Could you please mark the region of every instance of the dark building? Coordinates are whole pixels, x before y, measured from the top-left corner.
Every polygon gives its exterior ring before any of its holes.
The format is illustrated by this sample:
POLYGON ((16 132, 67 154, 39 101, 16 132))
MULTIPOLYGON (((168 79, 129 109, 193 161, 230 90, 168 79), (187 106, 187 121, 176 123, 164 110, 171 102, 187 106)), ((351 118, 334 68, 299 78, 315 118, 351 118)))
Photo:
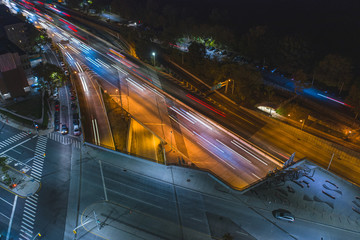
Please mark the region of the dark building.
MULTIPOLYGON (((24 52, 15 45, 8 40, 4 38, 0 40, 0 96, 2 99, 15 98, 20 96, 24 96, 30 89, 24 69, 22 59, 27 58, 26 53, 24 52)), ((30 64, 27 64, 29 68, 30 68, 30 64)))
POLYGON ((15 16, 11 14, 7 7, 3 5, 0 5, 0 37, 5 36, 13 43, 23 50, 26 50, 27 46, 26 27, 25 23, 15 16))

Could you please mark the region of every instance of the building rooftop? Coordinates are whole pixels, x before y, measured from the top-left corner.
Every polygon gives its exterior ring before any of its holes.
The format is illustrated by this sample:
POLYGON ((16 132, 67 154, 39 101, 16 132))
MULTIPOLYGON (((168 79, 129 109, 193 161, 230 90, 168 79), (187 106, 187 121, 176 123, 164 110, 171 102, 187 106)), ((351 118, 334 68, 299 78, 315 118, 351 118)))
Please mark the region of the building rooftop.
POLYGON ((7 53, 13 53, 17 52, 20 56, 26 53, 17 46, 9 40, 7 38, 3 37, 4 38, 0 38, 0 55, 7 53))

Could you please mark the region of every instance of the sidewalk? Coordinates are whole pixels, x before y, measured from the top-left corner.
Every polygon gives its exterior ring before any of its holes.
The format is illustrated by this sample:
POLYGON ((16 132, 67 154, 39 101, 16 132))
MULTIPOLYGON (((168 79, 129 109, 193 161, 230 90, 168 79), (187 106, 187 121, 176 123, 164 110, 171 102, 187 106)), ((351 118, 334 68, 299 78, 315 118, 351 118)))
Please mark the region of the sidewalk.
MULTIPOLYGON (((270 180, 244 194, 247 198, 246 203, 258 209, 266 215, 273 210, 278 209, 288 209, 297 219, 317 224, 328 225, 334 228, 352 232, 360 233, 360 188, 333 174, 311 162, 304 160, 294 164, 288 169, 297 169, 306 172, 306 176, 301 176, 295 180, 288 179, 283 181, 278 181, 270 180)), ((237 196, 242 197, 238 193, 236 193, 237 196)))
MULTIPOLYGON (((12 180, 12 184, 13 188, 7 185, 2 181, 0 181, 0 187, 20 197, 25 198, 31 196, 36 193, 39 189, 41 185, 40 182, 37 181, 33 178, 10 167, 10 168, 7 172, 12 180)), ((0 176, 3 176, 3 173, 0 168, 0 176)))
MULTIPOLYGON (((34 126, 30 126, 22 123, 20 123, 13 119, 8 117, 2 117, 1 119, 1 123, 2 121, 4 125, 5 124, 14 128, 21 130, 21 131, 30 132, 34 134, 36 134, 36 128, 35 130, 34 126)), ((41 135, 46 135, 51 132, 53 131, 52 127, 51 129, 38 130, 38 134, 41 135)))

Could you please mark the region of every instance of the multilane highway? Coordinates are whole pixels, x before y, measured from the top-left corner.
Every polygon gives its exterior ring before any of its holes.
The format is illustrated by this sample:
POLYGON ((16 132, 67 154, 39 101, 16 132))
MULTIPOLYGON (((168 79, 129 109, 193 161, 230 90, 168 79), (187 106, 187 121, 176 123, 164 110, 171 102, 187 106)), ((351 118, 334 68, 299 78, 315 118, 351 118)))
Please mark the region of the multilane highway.
MULTIPOLYGON (((82 30, 68 21, 62 20, 59 28, 46 21, 42 24, 56 37, 55 41, 64 40, 69 40, 69 44, 59 44, 69 64, 78 74, 83 87, 80 89, 90 102, 93 101, 100 102, 96 85, 89 78, 85 78, 81 65, 82 63, 97 74, 104 89, 114 96, 120 88, 123 106, 131 115, 144 124, 174 149, 181 153, 184 158, 194 163, 199 167, 209 170, 235 187, 240 189, 262 178, 271 170, 282 165, 276 159, 266 154, 241 138, 229 133, 224 129, 197 112, 163 92, 159 87, 162 83, 153 75, 149 75, 138 65, 130 61, 109 46, 104 46, 98 50, 93 48, 74 36, 69 37, 70 33, 81 37, 82 30), (65 31, 61 29, 70 26, 77 31, 65 31), (91 93, 88 89, 93 89, 91 93)), ((93 126, 93 131, 107 139, 112 138, 107 127, 101 130, 98 123, 97 128, 93 126)), ((200 103, 220 116, 225 117, 224 113, 202 102, 191 94, 187 96, 200 103)), ((106 119, 106 114, 103 112, 98 112, 96 119, 106 119)), ((89 33, 82 33, 92 42, 97 40, 89 33)), ((94 104, 90 104, 86 107, 90 112, 94 104)), ((94 144, 99 144, 97 137, 93 137, 94 144)))

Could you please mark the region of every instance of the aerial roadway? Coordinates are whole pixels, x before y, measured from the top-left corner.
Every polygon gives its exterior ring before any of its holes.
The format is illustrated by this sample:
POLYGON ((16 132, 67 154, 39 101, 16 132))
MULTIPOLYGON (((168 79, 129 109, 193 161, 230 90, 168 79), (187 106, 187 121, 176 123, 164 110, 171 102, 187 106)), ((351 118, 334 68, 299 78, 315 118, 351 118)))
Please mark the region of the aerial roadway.
MULTIPOLYGON (((323 165, 327 164, 331 156, 325 151, 307 143, 279 128, 276 123, 268 123, 255 117, 246 111, 241 109, 221 110, 209 104, 165 79, 147 66, 131 59, 122 53, 113 45, 74 24, 66 14, 58 12, 50 14, 52 19, 42 18, 47 25, 47 29, 56 35, 57 39, 69 39, 68 49, 66 51, 67 60, 72 67, 75 63, 75 59, 80 65, 86 65, 92 72, 96 74, 101 86, 112 95, 116 95, 116 91, 120 90, 120 94, 124 109, 159 136, 186 159, 190 161, 200 168, 208 170, 236 189, 240 189, 265 177, 267 173, 277 167, 281 167, 283 162, 295 151, 297 159, 307 157, 323 165)), ((350 167, 351 162, 334 162, 333 169, 341 172, 344 164, 349 166, 347 170, 349 178, 357 180, 356 169, 350 167)), ((104 134, 100 129, 99 135, 111 134, 106 130, 104 134)), ((97 119, 103 118, 97 115, 97 119)))

